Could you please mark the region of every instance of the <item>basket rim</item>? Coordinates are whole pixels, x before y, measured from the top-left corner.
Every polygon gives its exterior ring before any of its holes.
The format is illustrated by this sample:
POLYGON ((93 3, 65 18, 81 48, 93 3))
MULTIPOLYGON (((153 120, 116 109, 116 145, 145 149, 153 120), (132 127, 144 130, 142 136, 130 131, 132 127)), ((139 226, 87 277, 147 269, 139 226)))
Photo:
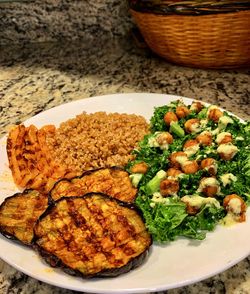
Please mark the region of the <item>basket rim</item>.
POLYGON ((250 0, 240 0, 236 1, 228 0, 211 1, 196 0, 190 1, 186 0, 174 2, 170 0, 128 0, 129 8, 133 10, 138 12, 159 14, 164 15, 174 14, 183 15, 199 15, 218 14, 222 14, 235 12, 246 11, 250 10, 250 0))

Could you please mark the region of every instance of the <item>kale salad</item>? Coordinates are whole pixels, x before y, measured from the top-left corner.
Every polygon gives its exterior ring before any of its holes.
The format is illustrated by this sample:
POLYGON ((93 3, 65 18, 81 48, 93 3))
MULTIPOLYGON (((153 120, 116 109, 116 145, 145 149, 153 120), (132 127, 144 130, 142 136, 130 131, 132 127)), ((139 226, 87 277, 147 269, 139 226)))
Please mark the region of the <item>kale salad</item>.
POLYGON ((136 203, 142 212, 148 229, 154 240, 161 243, 174 240, 180 236, 201 240, 205 239, 207 231, 213 231, 218 224, 227 226, 246 221, 246 213, 247 207, 250 203, 250 122, 243 122, 239 119, 214 105, 206 106, 199 101, 195 101, 190 105, 185 105, 181 99, 163 106, 155 107, 153 115, 150 120, 151 133, 145 136, 134 151, 135 159, 128 164, 126 168, 130 174, 131 181, 138 189, 138 195, 136 199, 136 203))

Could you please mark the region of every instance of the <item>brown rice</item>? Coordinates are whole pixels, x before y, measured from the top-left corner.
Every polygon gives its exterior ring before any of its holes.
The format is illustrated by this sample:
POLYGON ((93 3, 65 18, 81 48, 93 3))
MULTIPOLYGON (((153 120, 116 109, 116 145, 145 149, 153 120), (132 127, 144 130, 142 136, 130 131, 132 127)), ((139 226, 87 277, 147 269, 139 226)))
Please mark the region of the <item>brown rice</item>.
POLYGON ((149 131, 149 126, 144 117, 133 114, 126 114, 98 112, 91 114, 83 113, 61 124, 57 130, 54 136, 50 136, 46 139, 51 152, 56 161, 67 166, 71 170, 80 174, 85 170, 107 166, 125 166, 129 160, 133 159, 131 152, 137 145, 137 144, 149 131))

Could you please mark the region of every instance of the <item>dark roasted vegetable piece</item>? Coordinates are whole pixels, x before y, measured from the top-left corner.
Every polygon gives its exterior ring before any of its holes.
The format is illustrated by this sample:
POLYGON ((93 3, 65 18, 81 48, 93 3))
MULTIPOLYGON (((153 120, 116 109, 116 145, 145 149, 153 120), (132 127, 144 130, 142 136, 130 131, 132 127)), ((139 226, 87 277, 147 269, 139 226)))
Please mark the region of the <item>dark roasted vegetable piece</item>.
POLYGON ((52 266, 61 268, 68 273, 85 277, 116 276, 129 271, 142 263, 148 254, 149 248, 152 242, 151 237, 146 228, 140 213, 134 205, 122 202, 101 193, 90 193, 83 196, 68 197, 62 198, 57 201, 47 209, 45 213, 41 216, 34 229, 35 234, 34 243, 41 255, 52 266))
POLYGON ((118 167, 112 167, 110 168, 103 168, 87 171, 85 172, 79 177, 74 178, 70 180, 64 179, 57 182, 53 188, 50 193, 50 197, 54 200, 58 200, 62 197, 69 196, 81 196, 87 193, 94 192, 100 192, 108 195, 125 202, 134 202, 137 193, 137 189, 133 187, 128 173, 124 170, 118 167))
POLYGON ((31 245, 31 242, 33 238, 33 228, 36 222, 40 216, 46 209, 48 205, 48 199, 47 195, 42 194, 37 191, 33 190, 26 190, 21 193, 17 193, 12 196, 6 198, 0 207, 0 232, 6 237, 10 239, 14 239, 19 241, 27 245, 31 245))

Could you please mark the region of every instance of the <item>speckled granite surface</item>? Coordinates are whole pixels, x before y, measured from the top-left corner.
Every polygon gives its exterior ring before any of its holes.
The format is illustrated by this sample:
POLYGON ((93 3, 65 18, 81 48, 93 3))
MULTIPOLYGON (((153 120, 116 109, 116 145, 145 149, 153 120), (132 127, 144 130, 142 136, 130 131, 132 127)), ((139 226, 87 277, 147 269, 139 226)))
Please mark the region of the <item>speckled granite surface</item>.
MULTIPOLYGON (((44 110, 69 101, 97 95, 122 92, 152 92, 174 94, 198 99, 217 104, 245 119, 250 119, 250 70, 212 71, 186 68, 170 64, 146 51, 138 50, 130 39, 91 39, 85 42, 64 44, 36 44, 17 47, 9 47, 1 48, 0 61, 0 134, 2 135, 6 133, 10 125, 21 122, 30 117, 44 110)), ((250 256, 232 268, 214 277, 187 287, 168 291, 169 294, 192 293, 230 293, 245 294, 250 293, 250 256)), ((0 293, 6 294, 19 293, 26 294, 37 293, 41 294, 54 293, 73 293, 69 291, 47 285, 28 277, 0 261, 0 293)))
POLYGON ((43 42, 63 40, 87 39, 92 40, 94 35, 99 37, 104 33, 111 38, 115 36, 122 36, 127 33, 132 24, 129 14, 126 0, 121 1, 117 0, 49 0, 27 0, 24 2, 20 1, 11 3, 0 3, 0 44, 20 43, 29 42, 43 42))
POLYGON ((152 92, 174 94, 202 100, 217 104, 226 109, 234 112, 244 119, 249 118, 250 114, 250 85, 249 70, 226 70, 220 71, 185 68, 170 64, 146 51, 137 49, 131 38, 122 38, 111 40, 106 37, 102 39, 98 38, 78 43, 37 44, 12 47, 7 46, 1 48, 0 61, 0 106, 1 114, 0 125, 2 134, 7 130, 7 126, 23 120, 39 112, 65 102, 96 95, 123 92, 152 92))

